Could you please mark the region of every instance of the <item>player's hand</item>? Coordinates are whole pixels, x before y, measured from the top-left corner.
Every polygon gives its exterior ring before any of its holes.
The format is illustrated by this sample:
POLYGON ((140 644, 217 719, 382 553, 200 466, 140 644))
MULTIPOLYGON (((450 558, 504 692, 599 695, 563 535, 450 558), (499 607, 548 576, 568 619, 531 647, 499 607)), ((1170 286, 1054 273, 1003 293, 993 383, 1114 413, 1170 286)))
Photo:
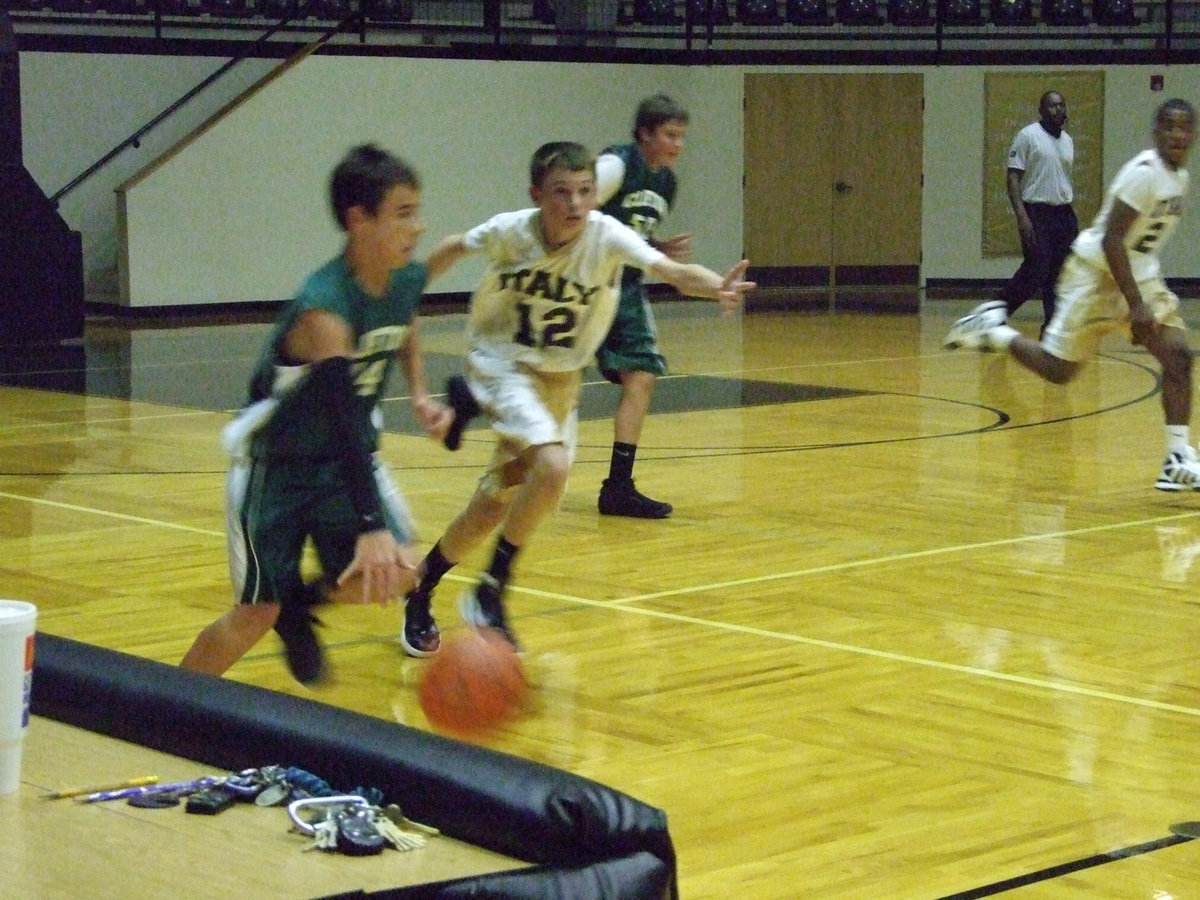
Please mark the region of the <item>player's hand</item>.
POLYGON ((1036 247, 1036 231, 1032 221, 1026 218, 1018 221, 1018 232, 1023 254, 1027 256, 1032 254, 1036 247))
POLYGON ((444 438, 454 420, 454 413, 451 408, 431 398, 427 398, 414 405, 414 409, 418 422, 427 435, 435 440, 440 441, 444 438))
POLYGON ((735 311, 742 303, 744 294, 757 286, 755 282, 745 281, 743 277, 749 266, 749 261, 744 259, 730 269, 724 278, 721 287, 717 292, 716 297, 723 311, 727 313, 735 311))
POLYGON ((360 535, 357 539, 354 558, 337 579, 339 598, 344 602, 384 604, 410 590, 416 583, 418 565, 410 549, 399 545, 388 530, 380 530, 360 535))
POLYGON ((657 243, 657 248, 673 260, 677 262, 686 262, 691 258, 693 233, 682 233, 657 243))
POLYGON ((1159 326, 1148 307, 1139 303, 1135 307, 1131 307, 1130 318, 1131 343, 1136 346, 1144 346, 1148 340, 1152 339, 1157 332, 1159 326))

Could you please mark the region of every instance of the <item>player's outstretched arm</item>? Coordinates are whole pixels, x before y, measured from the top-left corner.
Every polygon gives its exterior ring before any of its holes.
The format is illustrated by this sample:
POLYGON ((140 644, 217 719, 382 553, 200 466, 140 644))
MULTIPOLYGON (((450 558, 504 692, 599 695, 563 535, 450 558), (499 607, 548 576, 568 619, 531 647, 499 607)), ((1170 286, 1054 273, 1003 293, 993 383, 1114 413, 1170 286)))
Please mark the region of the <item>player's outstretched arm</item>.
POLYGON ((739 307, 746 292, 756 287, 756 283, 743 280, 749 264, 744 258, 723 276, 699 264, 677 262, 666 257, 653 264, 648 271, 656 277, 671 284, 686 295, 711 298, 717 300, 724 311, 732 311, 739 307))
POLYGON ((463 234, 449 235, 438 244, 425 260, 428 271, 428 280, 431 281, 447 271, 463 257, 470 252, 463 242, 463 234))

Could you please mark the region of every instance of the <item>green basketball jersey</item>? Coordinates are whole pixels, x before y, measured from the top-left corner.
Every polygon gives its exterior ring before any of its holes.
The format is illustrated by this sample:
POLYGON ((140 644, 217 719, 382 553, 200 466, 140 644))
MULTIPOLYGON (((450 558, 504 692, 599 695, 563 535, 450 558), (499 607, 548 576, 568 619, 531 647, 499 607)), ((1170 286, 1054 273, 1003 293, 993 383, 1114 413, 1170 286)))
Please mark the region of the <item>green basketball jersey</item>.
MULTIPOLYGON (((653 237, 655 230, 674 202, 677 189, 677 180, 672 170, 665 166, 653 171, 646 163, 636 143, 630 143, 606 148, 603 153, 619 156, 624 164, 624 177, 620 186, 613 196, 599 210, 617 219, 632 228, 648 241, 653 237)), ((643 277, 642 270, 627 266, 623 276, 623 284, 638 283, 643 277)))
MULTIPOLYGON (((282 399, 278 409, 254 440, 255 454, 320 457, 337 457, 336 437, 330 415, 303 385, 304 366, 290 365, 279 357, 279 343, 301 314, 309 310, 326 310, 348 322, 355 340, 352 373, 358 399, 365 406, 363 421, 367 423, 396 360, 396 352, 403 346, 427 280, 425 264, 413 262, 393 272, 382 297, 371 297, 359 287, 342 256, 335 257, 311 275, 282 311, 249 385, 251 403, 276 393, 282 399)), ((376 425, 367 424, 359 438, 367 449, 375 449, 379 440, 376 425)))

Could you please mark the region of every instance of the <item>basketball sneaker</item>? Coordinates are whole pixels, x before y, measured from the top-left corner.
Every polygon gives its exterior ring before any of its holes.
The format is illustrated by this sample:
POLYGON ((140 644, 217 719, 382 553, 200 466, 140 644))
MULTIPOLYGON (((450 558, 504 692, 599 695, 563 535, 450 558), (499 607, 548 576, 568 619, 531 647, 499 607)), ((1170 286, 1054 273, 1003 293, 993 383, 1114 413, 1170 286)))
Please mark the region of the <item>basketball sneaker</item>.
POLYGON ((315 685, 329 680, 329 674, 322 648, 316 636, 314 625, 320 622, 311 612, 309 607, 301 603, 283 603, 274 629, 284 643, 286 664, 296 681, 306 685, 315 685))
POLYGON ((990 352, 1000 348, 995 339, 995 329, 1006 327, 1007 313, 1005 301, 993 300, 980 304, 967 315, 957 320, 948 331, 942 345, 947 349, 967 348, 990 352))
POLYGON ((598 498, 598 508, 601 515, 621 516, 648 519, 663 519, 669 517, 674 510, 671 504, 651 499, 640 493, 636 488, 633 480, 623 481, 615 481, 611 479, 604 479, 598 498))
POLYGON ((470 390, 465 379, 460 375, 453 375, 446 382, 447 401, 454 412, 454 418, 443 440, 444 447, 452 451, 458 450, 461 444, 462 435, 471 420, 479 414, 481 409, 470 390))
POLYGON ((508 624, 506 614, 496 586, 489 577, 485 576, 476 586, 464 592, 459 598, 458 607, 461 616, 466 623, 475 627, 496 629, 519 653, 523 649, 508 624))
POLYGON ((1190 446, 1181 451, 1168 453, 1155 486, 1158 490, 1167 491, 1200 490, 1200 461, 1194 448, 1190 446))
POLYGON ((432 657, 440 648, 440 632, 431 612, 431 598, 426 594, 414 589, 405 597, 404 617, 400 637, 401 645, 408 655, 419 658, 432 657))

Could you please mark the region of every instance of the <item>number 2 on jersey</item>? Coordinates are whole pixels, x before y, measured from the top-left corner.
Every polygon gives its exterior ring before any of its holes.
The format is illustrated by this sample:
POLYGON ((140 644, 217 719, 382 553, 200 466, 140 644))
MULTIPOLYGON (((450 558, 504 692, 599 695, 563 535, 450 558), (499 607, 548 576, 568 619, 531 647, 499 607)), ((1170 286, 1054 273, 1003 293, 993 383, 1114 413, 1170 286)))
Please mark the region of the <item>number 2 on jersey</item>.
POLYGON ((1166 224, 1163 220, 1156 220, 1149 224, 1144 235, 1131 247, 1135 252, 1144 253, 1149 253, 1153 251, 1154 245, 1160 237, 1160 233, 1166 224))
POLYGON ((555 347, 568 348, 574 345, 577 316, 575 311, 567 306, 554 306, 547 311, 535 322, 533 304, 528 301, 522 301, 518 304, 519 318, 519 327, 514 339, 518 344, 540 349, 555 347))

